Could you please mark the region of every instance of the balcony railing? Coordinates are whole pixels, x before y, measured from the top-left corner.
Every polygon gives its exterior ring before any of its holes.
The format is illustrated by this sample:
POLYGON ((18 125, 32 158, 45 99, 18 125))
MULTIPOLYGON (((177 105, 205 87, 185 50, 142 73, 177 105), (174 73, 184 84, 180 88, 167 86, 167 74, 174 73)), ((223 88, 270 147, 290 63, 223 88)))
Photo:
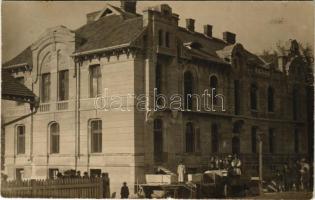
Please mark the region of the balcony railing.
POLYGON ((68 101, 64 101, 60 102, 57 102, 57 110, 67 110, 68 108, 68 101))
POLYGON ((39 111, 42 112, 46 112, 50 111, 50 104, 48 103, 44 103, 46 104, 41 104, 39 107, 39 111))

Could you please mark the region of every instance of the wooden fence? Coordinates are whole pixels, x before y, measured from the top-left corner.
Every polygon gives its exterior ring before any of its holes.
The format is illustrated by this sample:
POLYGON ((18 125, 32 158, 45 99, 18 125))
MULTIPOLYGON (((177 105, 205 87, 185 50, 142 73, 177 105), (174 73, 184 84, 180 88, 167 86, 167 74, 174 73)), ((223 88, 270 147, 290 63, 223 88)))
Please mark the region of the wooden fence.
POLYGON ((86 179, 80 178, 64 178, 66 179, 46 180, 35 180, 13 181, 7 181, 1 183, 1 193, 3 197, 22 197, 45 198, 109 198, 109 182, 101 178, 86 179))

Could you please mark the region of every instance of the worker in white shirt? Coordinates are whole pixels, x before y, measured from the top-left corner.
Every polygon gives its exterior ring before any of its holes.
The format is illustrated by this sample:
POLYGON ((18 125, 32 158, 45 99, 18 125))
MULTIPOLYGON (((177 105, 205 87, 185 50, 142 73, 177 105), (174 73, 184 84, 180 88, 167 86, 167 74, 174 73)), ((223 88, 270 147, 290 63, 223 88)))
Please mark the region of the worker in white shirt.
POLYGON ((177 168, 178 180, 178 182, 182 183, 184 182, 185 172, 186 174, 185 164, 184 166, 183 161, 180 161, 180 162, 177 168))

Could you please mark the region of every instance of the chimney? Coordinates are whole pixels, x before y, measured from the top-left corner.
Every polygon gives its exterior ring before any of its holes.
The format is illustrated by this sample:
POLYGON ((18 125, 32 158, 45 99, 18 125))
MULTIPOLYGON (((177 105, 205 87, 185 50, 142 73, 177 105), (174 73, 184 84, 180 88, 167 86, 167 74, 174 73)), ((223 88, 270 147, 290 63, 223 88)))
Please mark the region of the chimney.
POLYGON ((227 32, 223 32, 223 40, 229 44, 235 44, 236 40, 236 34, 235 34, 231 32, 225 31, 227 32))
POLYGON ((127 12, 134 13, 135 15, 136 11, 136 0, 125 0, 127 1, 122 0, 120 1, 121 3, 121 9, 127 12))
POLYGON ((195 27, 194 22, 195 24, 195 20, 190 18, 188 19, 186 19, 186 27, 189 31, 194 32, 195 27))
POLYGON ((205 25, 204 26, 204 35, 209 36, 207 37, 212 37, 212 25, 207 25, 209 24, 205 25))

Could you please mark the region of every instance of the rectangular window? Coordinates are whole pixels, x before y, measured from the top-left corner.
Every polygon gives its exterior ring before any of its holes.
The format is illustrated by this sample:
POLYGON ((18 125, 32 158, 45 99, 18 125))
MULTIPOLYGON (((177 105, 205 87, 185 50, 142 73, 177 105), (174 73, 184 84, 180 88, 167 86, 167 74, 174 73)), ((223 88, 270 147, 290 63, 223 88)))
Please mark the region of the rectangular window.
POLYGON ((239 80, 235 80, 234 83, 234 100, 235 98, 234 103, 235 101, 234 105, 235 103, 235 115, 239 115, 240 113, 240 87, 239 80))
POLYGON ((20 180, 23 180, 24 176, 24 169, 22 168, 16 168, 16 178, 15 176, 16 180, 22 181, 20 180))
POLYGON ((166 47, 168 47, 169 49, 170 45, 170 34, 171 33, 167 32, 165 34, 165 41, 166 47))
POLYGON ((101 94, 101 80, 102 82, 101 76, 101 72, 100 65, 92 65, 94 66, 90 66, 90 98, 94 98, 101 94))
MULTIPOLYGON (((16 79, 15 77, 16 81, 24 85, 25 82, 24 77, 16 77, 16 79)), ((17 102, 17 105, 21 105, 24 103, 22 102, 17 102)))
POLYGON ((295 129, 294 132, 294 151, 295 153, 299 153, 299 133, 298 129, 295 129))
POLYGON ((256 153, 257 151, 257 134, 256 127, 252 127, 251 137, 252 149, 252 153, 256 153))
POLYGON ((17 126, 17 154, 24 154, 25 152, 25 126, 17 126))
POLYGON ((100 120, 94 120, 90 122, 91 130, 91 152, 93 153, 97 153, 102 152, 102 121, 100 120))
POLYGON ((58 71, 58 76, 59 96, 59 101, 63 101, 68 100, 69 96, 69 72, 68 70, 58 71))
POLYGON ((41 91, 41 99, 43 103, 49 102, 50 98, 50 73, 45 73, 47 74, 42 74, 41 91))
POLYGON ((269 151, 270 153, 274 153, 274 140, 275 142, 274 137, 274 130, 270 128, 269 131, 269 151))

